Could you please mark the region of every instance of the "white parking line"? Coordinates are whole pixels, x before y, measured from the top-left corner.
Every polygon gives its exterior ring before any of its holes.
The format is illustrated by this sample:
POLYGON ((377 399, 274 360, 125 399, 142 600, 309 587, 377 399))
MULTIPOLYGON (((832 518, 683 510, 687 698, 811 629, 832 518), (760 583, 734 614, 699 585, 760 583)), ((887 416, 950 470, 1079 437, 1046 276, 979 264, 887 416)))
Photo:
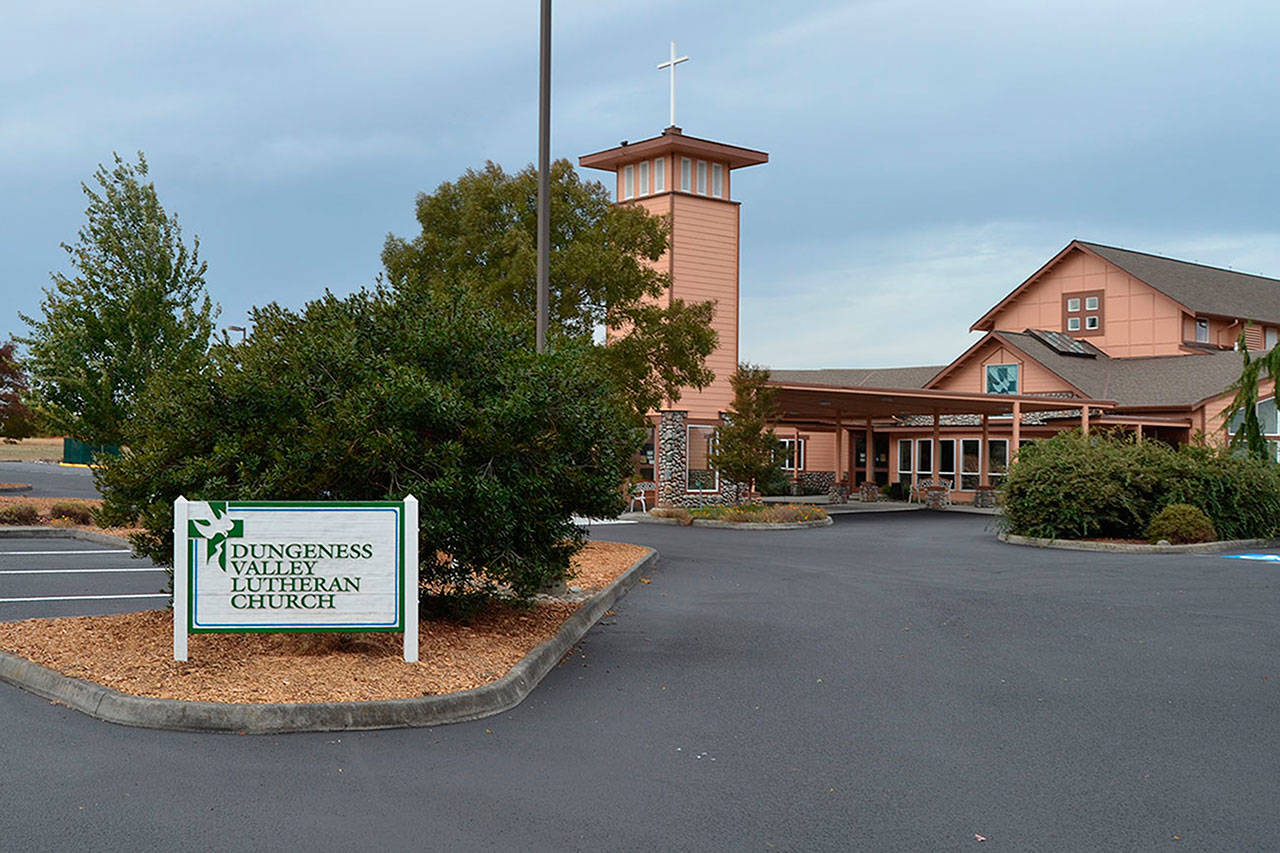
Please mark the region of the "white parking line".
POLYGON ((91 550, 65 550, 43 551, 0 551, 0 556, 25 556, 48 555, 78 555, 101 554, 111 554, 132 553, 132 549, 113 549, 109 550, 97 549, 91 550))
POLYGON ((0 598, 0 604, 9 603, 29 603, 69 601, 109 600, 116 599, 169 598, 167 593, 156 593, 154 594, 131 594, 109 595, 65 596, 6 598, 0 598))
POLYGON ((123 573, 146 572, 164 572, 163 568, 151 567, 149 568, 110 568, 88 569, 39 569, 17 570, 0 570, 0 575, 49 575, 67 573, 123 573))

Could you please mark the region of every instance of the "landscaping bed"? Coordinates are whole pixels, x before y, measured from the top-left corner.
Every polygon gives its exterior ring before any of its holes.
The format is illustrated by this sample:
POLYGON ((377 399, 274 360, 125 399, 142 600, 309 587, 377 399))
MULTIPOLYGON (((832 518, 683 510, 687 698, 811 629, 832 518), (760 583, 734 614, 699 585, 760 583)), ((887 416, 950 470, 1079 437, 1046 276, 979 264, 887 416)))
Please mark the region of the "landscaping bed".
POLYGON ((92 514, 101 504, 101 499, 83 499, 49 498, 0 495, 0 536, 7 525, 34 526, 44 526, 52 528, 72 528, 95 531, 121 537, 137 532, 134 528, 117 527, 103 528, 93 524, 92 514), (23 507, 30 507, 35 513, 29 516, 23 507))
POLYGON ((573 561, 570 583, 580 591, 563 597, 540 597, 531 607, 491 604, 466 623, 440 620, 420 621, 420 662, 411 664, 403 662, 401 633, 323 634, 199 634, 189 637, 190 661, 172 661, 172 612, 164 609, 108 616, 29 620, 0 624, 0 648, 60 673, 136 696, 227 703, 276 703, 365 701, 414 698, 452 693, 495 682, 537 646, 552 637, 581 604, 582 598, 607 586, 650 550, 640 546, 592 541, 573 561))
POLYGON ((664 523, 724 528, 755 529, 791 529, 827 526, 832 523, 831 518, 823 508, 806 504, 745 504, 737 506, 716 506, 692 508, 660 507, 649 511, 647 518, 664 523))

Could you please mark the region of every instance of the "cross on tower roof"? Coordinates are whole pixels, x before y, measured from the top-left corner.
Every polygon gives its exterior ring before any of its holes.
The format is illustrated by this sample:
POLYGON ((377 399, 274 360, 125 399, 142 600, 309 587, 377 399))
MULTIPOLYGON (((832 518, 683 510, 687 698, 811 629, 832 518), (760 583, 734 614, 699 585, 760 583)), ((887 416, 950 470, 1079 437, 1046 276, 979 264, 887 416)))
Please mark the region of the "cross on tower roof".
POLYGON ((675 65, 688 61, 689 57, 685 56, 677 58, 676 53, 676 42, 670 41, 670 59, 656 66, 660 70, 670 68, 670 121, 669 126, 676 127, 675 96, 676 86, 675 79, 675 65))

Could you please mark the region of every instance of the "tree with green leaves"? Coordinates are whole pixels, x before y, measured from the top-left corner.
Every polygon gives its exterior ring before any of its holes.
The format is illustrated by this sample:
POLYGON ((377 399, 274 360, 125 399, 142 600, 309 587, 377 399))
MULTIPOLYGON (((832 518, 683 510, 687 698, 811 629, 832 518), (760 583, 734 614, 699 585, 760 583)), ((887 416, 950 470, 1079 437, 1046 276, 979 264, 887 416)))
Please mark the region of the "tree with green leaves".
POLYGON ((35 421, 32 413, 23 401, 28 389, 28 383, 26 373, 16 355, 16 346, 12 340, 0 346, 0 437, 10 441, 27 437, 33 434, 35 421))
POLYGON ((429 606, 438 592, 458 602, 483 598, 501 585, 524 598, 565 577, 571 556, 585 541, 572 516, 607 517, 622 511, 620 483, 643 436, 627 418, 627 403, 589 346, 570 340, 543 354, 532 351, 523 328, 464 290, 407 297, 384 288, 340 298, 328 293, 296 312, 274 305, 252 311, 253 331, 242 344, 215 343, 203 367, 153 376, 125 433, 127 446, 121 456, 105 460, 99 476, 104 524, 137 522, 144 530, 132 540, 138 552, 165 566, 171 560, 173 500, 181 494, 192 500, 398 500, 412 492, 420 501, 420 572, 429 606))
POLYGON ((88 200, 86 222, 74 244, 63 244, 73 270, 72 274, 53 273, 37 318, 20 315, 31 331, 18 340, 27 346, 32 398, 51 426, 91 445, 120 445, 136 401, 149 377, 156 373, 180 371, 200 361, 209 346, 216 311, 205 290, 206 264, 198 258, 199 239, 184 243, 177 218, 165 212, 148 177, 148 164, 140 151, 136 165, 115 156, 112 170, 100 165, 94 176, 95 187, 81 185, 88 200))
POLYGON ((748 485, 754 490, 756 484, 776 479, 780 473, 779 441, 771 427, 778 417, 778 390, 769 385, 770 372, 765 368, 742 362, 730 380, 734 396, 724 424, 716 429, 716 441, 710 455, 711 464, 727 479, 748 485))
MULTIPOLYGON (((551 168, 551 228, 549 342, 554 348, 560 340, 590 343, 603 326, 611 343, 592 349, 621 388, 627 388, 633 414, 640 415, 679 398, 682 387, 704 388, 715 378, 705 364, 718 339, 710 324, 714 303, 661 299, 670 279, 654 265, 668 247, 669 223, 636 205, 614 205, 602 183, 582 181, 567 160, 557 160, 551 168)), ((532 343, 536 302, 536 218, 537 174, 531 166, 513 175, 490 163, 417 198, 416 213, 421 233, 409 240, 389 234, 382 255, 386 279, 396 291, 407 295, 436 294, 463 287, 510 318, 522 322, 532 343)))
POLYGON ((1243 331, 1238 340, 1238 346, 1242 355, 1243 363, 1241 375, 1228 389, 1235 392, 1233 399, 1223 414, 1223 418, 1229 424, 1238 419, 1239 425, 1230 436, 1229 447, 1242 450, 1250 457, 1261 460, 1273 460, 1258 417, 1257 408, 1260 384, 1265 380, 1280 376, 1280 345, 1257 357, 1251 356, 1243 331))

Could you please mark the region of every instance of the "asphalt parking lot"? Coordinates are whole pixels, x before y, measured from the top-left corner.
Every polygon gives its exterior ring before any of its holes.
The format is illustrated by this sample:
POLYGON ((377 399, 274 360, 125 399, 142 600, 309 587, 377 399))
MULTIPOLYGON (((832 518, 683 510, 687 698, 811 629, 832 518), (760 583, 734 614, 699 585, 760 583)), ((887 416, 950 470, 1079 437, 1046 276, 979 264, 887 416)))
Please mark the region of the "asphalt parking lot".
POLYGON ((1053 850, 1274 849, 1280 845, 1280 713, 1280 588, 1275 564, 1206 556, 1097 554, 1020 548, 994 542, 985 517, 957 514, 900 513, 844 517, 827 529, 760 533, 647 525, 600 526, 594 536, 657 546, 664 560, 519 707, 496 717, 434 729, 244 737, 146 731, 103 724, 15 689, 0 687, 0 836, 11 849, 58 850, 85 844, 146 850, 196 843, 205 849, 692 850, 1053 850))
POLYGON ((113 546, 62 538, 0 538, 0 621, 16 621, 34 617, 92 615, 154 608, 165 604, 167 596, 161 592, 166 584, 165 573, 146 560, 134 559, 128 546, 113 546))
POLYGON ((62 497, 76 499, 90 499, 99 497, 91 472, 88 468, 67 466, 44 462, 0 462, 0 482, 31 484, 32 488, 28 491, 16 493, 16 496, 45 497, 62 497))

